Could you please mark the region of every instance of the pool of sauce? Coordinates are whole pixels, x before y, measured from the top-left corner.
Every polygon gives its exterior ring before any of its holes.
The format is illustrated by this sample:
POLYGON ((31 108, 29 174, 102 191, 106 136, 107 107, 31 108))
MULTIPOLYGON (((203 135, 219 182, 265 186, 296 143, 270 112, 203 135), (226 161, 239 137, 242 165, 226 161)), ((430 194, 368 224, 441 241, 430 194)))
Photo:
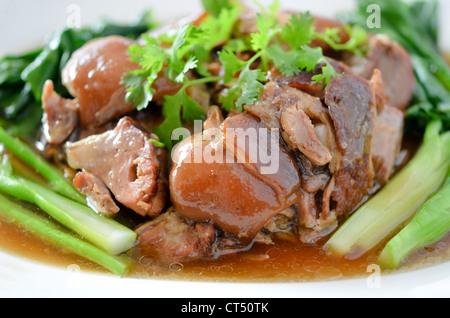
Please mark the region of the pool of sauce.
MULTIPOLYGON (((234 282, 291 282, 322 281, 361 277, 367 276, 373 272, 371 265, 375 264, 379 250, 375 249, 358 259, 352 260, 330 256, 322 249, 323 241, 313 245, 305 244, 295 240, 276 240, 274 245, 254 244, 250 250, 225 255, 213 260, 203 260, 187 263, 174 263, 167 266, 162 266, 155 260, 144 257, 137 257, 135 266, 127 277, 199 281, 234 282)), ((25 230, 19 228, 13 224, 2 221, 0 225, 0 249, 12 254, 43 263, 62 268, 75 264, 79 266, 82 271, 108 274, 108 272, 99 266, 74 254, 49 244, 25 230)), ((410 256, 397 271, 408 271, 450 261, 450 234, 440 241, 428 247, 420 249, 410 256)))

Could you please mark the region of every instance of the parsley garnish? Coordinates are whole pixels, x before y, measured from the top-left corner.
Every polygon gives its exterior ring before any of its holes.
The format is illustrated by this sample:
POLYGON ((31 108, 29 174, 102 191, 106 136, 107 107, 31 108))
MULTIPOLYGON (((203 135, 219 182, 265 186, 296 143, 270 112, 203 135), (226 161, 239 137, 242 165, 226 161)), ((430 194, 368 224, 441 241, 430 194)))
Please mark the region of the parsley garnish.
POLYGON ((225 110, 237 109, 242 112, 244 105, 252 105, 261 95, 269 68, 273 65, 285 76, 293 76, 302 71, 322 70, 312 77, 313 81, 327 85, 330 79, 339 75, 325 57, 320 47, 310 47, 311 42, 316 39, 324 41, 335 50, 347 50, 358 53, 362 50, 367 38, 366 33, 361 28, 345 26, 351 40, 343 43, 339 37, 340 28, 332 28, 320 33, 315 30, 314 19, 308 12, 303 14, 292 14, 287 24, 282 27, 277 19, 279 1, 275 2, 267 8, 259 5, 261 10, 257 15, 257 32, 234 37, 236 24, 243 8, 238 2, 230 0, 215 1, 201 0, 208 14, 198 26, 188 25, 181 26, 173 36, 165 35, 157 39, 143 34, 144 45, 137 44, 130 46, 129 53, 132 61, 140 65, 139 69, 131 70, 123 76, 122 82, 127 88, 127 100, 132 101, 138 110, 146 108, 152 100, 155 92, 152 86, 157 77, 162 74, 172 81, 180 84, 180 90, 173 96, 165 96, 162 109, 164 120, 154 131, 169 149, 174 145, 170 135, 174 129, 182 127, 184 122, 205 118, 205 113, 201 106, 187 94, 186 89, 194 85, 209 83, 218 83, 227 87, 218 101, 225 110), (218 59, 223 69, 219 76, 212 76, 207 67, 212 59, 218 59))

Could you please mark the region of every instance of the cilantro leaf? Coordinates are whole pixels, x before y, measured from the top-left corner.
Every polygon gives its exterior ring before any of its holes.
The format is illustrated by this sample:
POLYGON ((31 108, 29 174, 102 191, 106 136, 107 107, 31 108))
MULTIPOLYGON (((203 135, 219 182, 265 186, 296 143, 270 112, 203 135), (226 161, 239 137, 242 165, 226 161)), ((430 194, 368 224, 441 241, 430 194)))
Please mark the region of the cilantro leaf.
POLYGON ((221 106, 227 110, 236 109, 239 111, 243 111, 243 105, 253 105, 257 100, 261 94, 264 86, 261 82, 266 80, 266 74, 260 69, 256 69, 252 70, 248 67, 245 67, 241 72, 239 76, 238 80, 235 86, 228 91, 226 96, 221 98, 221 102, 224 104, 221 106))
POLYGON ((166 145, 170 150, 173 146, 175 140, 172 140, 172 132, 176 129, 182 127, 182 119, 186 121, 191 121, 204 118, 204 113, 200 105, 186 94, 185 90, 181 89, 177 94, 170 96, 168 95, 164 97, 164 103, 162 109, 162 113, 164 117, 164 121, 159 126, 155 128, 154 132, 158 135, 162 143, 166 145))
POLYGON ((304 45, 301 49, 302 54, 301 54, 297 65, 303 69, 307 71, 311 71, 315 70, 318 65, 321 65, 322 74, 317 74, 312 77, 312 80, 318 83, 323 83, 324 86, 328 84, 329 80, 334 77, 341 75, 336 72, 334 68, 328 61, 323 54, 322 48, 320 47, 314 48, 304 45))
POLYGON ((307 12, 306 13, 292 14, 290 18, 288 23, 284 26, 281 32, 281 38, 290 45, 291 49, 295 50, 300 48, 302 46, 311 43, 314 38, 315 30, 313 26, 314 21, 314 17, 309 14, 311 13, 307 12))
POLYGON ((124 74, 121 83, 127 86, 126 95, 126 101, 133 101, 134 105, 138 111, 146 108, 153 98, 154 90, 151 86, 151 83, 153 83, 154 79, 150 79, 145 73, 139 70, 134 70, 124 74))
POLYGON ((184 64, 184 66, 182 70, 177 76, 175 79, 176 82, 181 83, 184 81, 185 77, 186 74, 189 70, 194 69, 197 67, 197 61, 194 56, 191 56, 188 61, 184 64))
POLYGON ((258 13, 257 16, 257 27, 259 32, 250 34, 251 40, 251 46, 254 51, 258 51, 266 49, 272 37, 276 31, 274 28, 277 22, 274 16, 269 15, 265 15, 258 13))
POLYGON ((337 73, 333 66, 329 63, 328 62, 321 68, 322 70, 322 74, 313 75, 312 80, 317 82, 318 83, 322 82, 325 87, 333 77, 334 78, 342 74, 337 73))
POLYGON ((243 109, 243 105, 253 105, 257 100, 261 94, 264 86, 260 81, 266 81, 266 75, 261 69, 257 69, 251 70, 248 66, 241 71, 238 81, 237 86, 241 90, 241 94, 236 102, 235 108, 240 111, 244 110, 243 109))
POLYGON ((222 9, 217 16, 207 16, 201 23, 201 27, 207 35, 204 42, 202 44, 208 52, 218 45, 224 43, 230 39, 232 32, 237 21, 239 16, 243 9, 241 6, 231 6, 231 7, 222 9))
POLYGON ((242 69, 244 68, 246 64, 245 61, 240 60, 233 52, 227 50, 223 50, 219 52, 218 53, 219 59, 222 64, 224 68, 224 82, 226 83, 230 82, 235 75, 242 69))
POLYGON ((300 48, 299 53, 299 55, 297 63, 297 66, 307 71, 308 72, 315 70, 317 65, 321 62, 322 62, 324 58, 322 48, 320 47, 313 48, 306 45, 304 45, 300 48))
POLYGON ((288 51, 284 50, 281 46, 277 45, 271 45, 267 50, 267 55, 272 61, 281 73, 286 76, 292 76, 297 74, 301 71, 298 65, 299 53, 296 51, 288 51))
POLYGON ((178 29, 171 47, 167 51, 167 73, 169 78, 177 82, 181 82, 185 78, 184 76, 190 69, 194 69, 197 65, 197 62, 194 63, 195 58, 189 54, 192 47, 198 43, 201 43, 205 34, 203 30, 196 26, 187 24, 178 28, 178 29))
POLYGON ((129 46, 130 60, 141 65, 141 69, 131 70, 124 74, 120 83, 126 86, 126 101, 133 101, 135 107, 139 110, 145 109, 153 97, 154 89, 151 87, 159 74, 163 68, 164 63, 167 56, 164 50, 162 50, 156 40, 144 34, 143 38, 146 44, 143 46, 136 44, 129 46))
POLYGON ((345 24, 344 29, 349 38, 347 41, 343 42, 339 34, 344 30, 341 28, 328 28, 323 32, 315 34, 315 38, 319 39, 323 41, 329 45, 333 50, 340 51, 348 51, 352 52, 356 54, 363 54, 367 49, 368 34, 363 28, 357 25, 354 26, 346 25, 345 24))

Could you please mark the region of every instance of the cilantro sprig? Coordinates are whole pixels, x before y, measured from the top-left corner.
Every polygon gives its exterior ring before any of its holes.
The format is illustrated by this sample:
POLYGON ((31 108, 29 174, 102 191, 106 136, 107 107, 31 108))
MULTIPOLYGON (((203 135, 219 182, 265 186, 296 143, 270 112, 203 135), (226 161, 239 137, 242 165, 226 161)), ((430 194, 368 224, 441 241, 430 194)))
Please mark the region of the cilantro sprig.
POLYGON ((360 28, 344 27, 350 39, 343 44, 339 36, 342 28, 331 28, 318 33, 314 26, 314 18, 309 13, 293 14, 283 27, 278 20, 279 1, 267 7, 260 6, 261 12, 257 14, 256 27, 258 31, 248 34, 235 37, 236 25, 243 8, 238 2, 229 0, 215 1, 201 0, 209 14, 200 21, 199 25, 188 24, 180 27, 173 36, 165 35, 159 38, 153 38, 148 35, 143 34, 143 43, 130 46, 129 53, 132 61, 138 64, 140 68, 127 72, 123 77, 122 82, 127 88, 127 100, 132 101, 138 110, 146 108, 153 99, 155 91, 153 85, 158 76, 164 76, 181 86, 178 92, 171 96, 165 96, 163 100, 162 113, 165 119, 154 131, 169 149, 174 145, 170 135, 174 129, 182 127, 183 123, 204 118, 205 112, 199 104, 187 92, 187 88, 198 84, 217 83, 225 88, 219 100, 222 108, 228 111, 232 109, 243 110, 244 105, 251 105, 258 100, 264 87, 269 69, 274 65, 284 76, 292 76, 304 71, 322 70, 312 77, 313 81, 327 85, 330 79, 339 75, 323 54, 322 48, 309 46, 316 39, 322 40, 335 50, 347 50, 361 54, 368 35, 360 28), (218 75, 211 75, 207 66, 212 60, 220 62, 223 71, 218 75))

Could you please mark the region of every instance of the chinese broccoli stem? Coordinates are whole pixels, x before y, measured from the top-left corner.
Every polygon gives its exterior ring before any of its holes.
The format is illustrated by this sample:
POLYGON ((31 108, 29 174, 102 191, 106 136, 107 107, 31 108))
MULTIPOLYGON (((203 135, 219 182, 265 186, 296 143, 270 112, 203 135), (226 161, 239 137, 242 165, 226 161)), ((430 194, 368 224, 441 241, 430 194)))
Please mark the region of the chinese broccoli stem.
POLYGON ((0 215, 12 221, 21 227, 31 231, 35 234, 50 242, 66 249, 93 262, 98 264, 116 274, 121 275, 125 274, 131 266, 131 262, 116 256, 113 256, 94 246, 59 229, 48 221, 36 215, 10 200, 6 197, 0 194, 0 215))
POLYGON ((107 252, 114 255, 119 254, 129 249, 134 245, 136 238, 136 233, 127 227, 112 219, 96 213, 87 206, 72 200, 55 192, 48 188, 30 180, 5 174, 0 174, 0 191, 14 197, 37 205, 57 221, 69 229, 80 235, 88 241, 107 252))
POLYGON ((408 224, 386 244, 379 257, 378 264, 384 268, 393 269, 399 266, 403 259, 419 248, 430 245, 438 241, 446 235, 450 230, 450 169, 445 184, 428 200, 423 204, 408 224))
POLYGON ((348 220, 335 232, 325 245, 325 249, 332 254, 349 258, 357 258, 384 240, 395 230, 409 219, 419 208, 443 183, 450 165, 450 132, 440 134, 443 122, 433 121, 427 125, 422 145, 418 151, 403 169, 397 174, 373 197, 352 214, 348 220))
POLYGON ((50 187, 59 193, 75 200, 81 203, 86 203, 85 197, 72 186, 59 172, 36 153, 25 143, 19 139, 11 136, 0 126, 0 142, 4 144, 5 147, 32 167, 50 182, 50 187))

